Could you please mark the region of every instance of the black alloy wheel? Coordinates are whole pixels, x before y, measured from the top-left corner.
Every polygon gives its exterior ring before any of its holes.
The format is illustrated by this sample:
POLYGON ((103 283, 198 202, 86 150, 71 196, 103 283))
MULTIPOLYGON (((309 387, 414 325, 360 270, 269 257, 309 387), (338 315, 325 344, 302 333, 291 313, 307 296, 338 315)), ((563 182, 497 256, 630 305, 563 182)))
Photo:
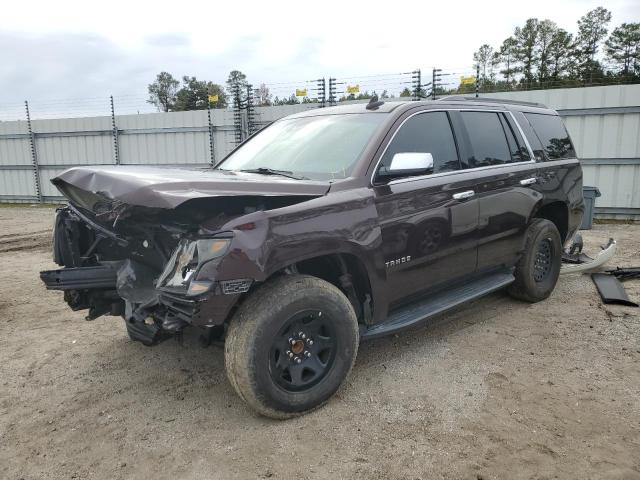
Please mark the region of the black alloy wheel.
POLYGON ((535 260, 533 276, 536 282, 541 282, 547 278, 552 269, 553 253, 553 244, 551 238, 544 238, 539 242, 535 260))
POLYGON ((333 366, 336 350, 336 336, 332 326, 333 322, 326 313, 318 310, 306 310, 298 313, 289 319, 273 339, 270 352, 270 373, 275 383, 285 390, 292 392, 299 392, 311 388, 323 379, 333 366))

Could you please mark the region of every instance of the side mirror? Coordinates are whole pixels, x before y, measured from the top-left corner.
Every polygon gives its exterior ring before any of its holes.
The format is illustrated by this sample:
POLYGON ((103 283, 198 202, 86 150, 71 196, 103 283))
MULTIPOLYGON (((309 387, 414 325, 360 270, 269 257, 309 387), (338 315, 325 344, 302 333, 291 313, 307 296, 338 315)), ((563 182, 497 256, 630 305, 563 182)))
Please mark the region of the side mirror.
POLYGON ((380 174, 387 176, 398 176, 424 174, 433 171, 434 161, 431 153, 415 152, 408 152, 404 153, 396 153, 393 157, 390 165, 380 174))

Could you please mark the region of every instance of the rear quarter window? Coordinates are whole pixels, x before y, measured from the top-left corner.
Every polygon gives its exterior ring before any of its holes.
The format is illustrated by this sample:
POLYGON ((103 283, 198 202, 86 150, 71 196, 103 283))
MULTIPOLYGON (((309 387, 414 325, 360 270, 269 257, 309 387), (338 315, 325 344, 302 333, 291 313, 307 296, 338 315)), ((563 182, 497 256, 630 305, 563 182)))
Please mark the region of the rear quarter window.
POLYGON ((545 160, 553 160, 571 158, 576 158, 576 153, 568 133, 560 117, 555 115, 525 113, 525 116, 533 128, 542 145, 545 156, 545 160))

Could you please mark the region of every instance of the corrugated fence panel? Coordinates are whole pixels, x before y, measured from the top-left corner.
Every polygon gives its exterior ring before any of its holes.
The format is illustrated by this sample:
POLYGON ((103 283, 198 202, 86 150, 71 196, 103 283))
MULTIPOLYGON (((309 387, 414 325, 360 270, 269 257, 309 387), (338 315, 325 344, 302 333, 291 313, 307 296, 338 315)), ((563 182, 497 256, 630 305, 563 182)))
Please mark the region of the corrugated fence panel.
POLYGON ((0 138, 0 165, 30 165, 32 161, 31 158, 30 142, 28 138, 0 138))
POLYGON ((20 199, 20 197, 36 197, 36 190, 34 180, 34 175, 32 169, 21 169, 19 170, 0 170, 0 199, 4 196, 11 196, 20 199))
POLYGON ((208 132, 165 133, 148 133, 120 135, 119 139, 120 155, 120 164, 166 164, 189 163, 206 163, 210 160, 208 132))
POLYGON ((597 201, 597 207, 625 209, 631 208, 640 209, 640 163, 636 165, 585 165, 583 168, 585 185, 597 186, 602 195, 597 201))
POLYGON ((115 160, 112 135, 104 135, 37 137, 36 143, 38 154, 38 161, 40 165, 76 165, 99 164, 114 164, 115 160))
MULTIPOLYGON (((130 116, 116 116, 117 127, 123 131, 119 137, 120 164, 157 164, 161 165, 176 164, 202 164, 210 163, 210 155, 207 111, 201 111, 177 112, 169 114, 161 113, 130 116)), ((212 123, 216 115, 212 111, 212 123)))

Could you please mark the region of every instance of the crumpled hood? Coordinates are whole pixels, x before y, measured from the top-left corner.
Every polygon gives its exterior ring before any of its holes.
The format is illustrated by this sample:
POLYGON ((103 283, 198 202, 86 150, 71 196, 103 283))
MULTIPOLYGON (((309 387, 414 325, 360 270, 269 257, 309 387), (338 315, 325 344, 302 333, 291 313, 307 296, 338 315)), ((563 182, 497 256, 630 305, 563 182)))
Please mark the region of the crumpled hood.
POLYGON ((329 182, 290 179, 286 177, 206 169, 170 168, 138 166, 103 166, 99 167, 84 166, 68 169, 50 181, 68 198, 77 197, 72 190, 79 189, 132 205, 170 209, 174 208, 191 199, 228 196, 320 196, 326 194, 330 186, 329 182))

